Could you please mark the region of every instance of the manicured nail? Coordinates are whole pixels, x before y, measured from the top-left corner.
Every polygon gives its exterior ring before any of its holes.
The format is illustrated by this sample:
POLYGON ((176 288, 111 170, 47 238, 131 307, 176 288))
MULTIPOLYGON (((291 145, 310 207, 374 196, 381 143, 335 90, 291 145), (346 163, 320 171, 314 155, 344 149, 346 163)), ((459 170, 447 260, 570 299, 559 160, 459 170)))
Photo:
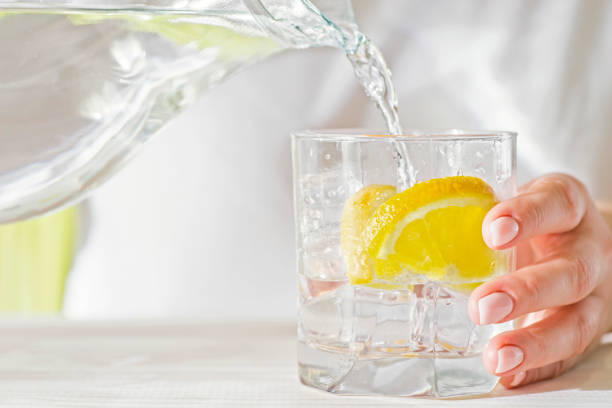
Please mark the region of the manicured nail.
POLYGON ((497 351, 498 358, 497 367, 495 373, 498 374, 506 372, 512 369, 521 364, 524 358, 523 351, 519 347, 513 346, 505 346, 501 348, 497 351))
POLYGON ((524 380, 526 376, 526 372, 524 370, 523 372, 519 372, 519 373, 515 375, 511 383, 510 384, 511 387, 515 387, 521 384, 523 380, 524 380))
POLYGON ((501 246, 508 243, 516 237, 519 230, 519 226, 517 222, 513 217, 505 216, 496 219, 490 223, 488 227, 489 243, 493 246, 501 246))
POLYGON ((481 325, 496 323, 500 321, 511 313, 514 306, 512 298, 504 292, 495 292, 482 298, 478 301, 479 321, 481 325))

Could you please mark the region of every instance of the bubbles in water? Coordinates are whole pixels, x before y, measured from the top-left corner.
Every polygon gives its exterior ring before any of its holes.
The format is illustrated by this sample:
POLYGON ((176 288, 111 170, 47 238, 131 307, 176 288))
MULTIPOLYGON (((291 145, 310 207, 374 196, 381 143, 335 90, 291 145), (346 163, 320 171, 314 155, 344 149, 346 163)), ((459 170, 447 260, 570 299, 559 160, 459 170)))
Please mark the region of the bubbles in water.
MULTIPOLYGON (((382 114, 389 132, 394 135, 402 134, 402 129, 399 119, 397 95, 391 77, 391 73, 379 49, 362 34, 357 31, 354 35, 361 38, 361 42, 354 52, 347 53, 347 57, 353 66, 355 75, 368 97, 374 101, 382 114)), ((409 165, 407 161, 407 153, 400 143, 394 142, 395 149, 394 160, 396 165, 398 178, 397 184, 400 191, 410 187, 409 174, 409 165)))
POLYGON ((496 175, 496 181, 501 184, 507 181, 511 178, 512 174, 512 167, 511 163, 512 159, 512 149, 508 149, 506 145, 507 141, 494 140, 493 145, 495 153, 496 175))

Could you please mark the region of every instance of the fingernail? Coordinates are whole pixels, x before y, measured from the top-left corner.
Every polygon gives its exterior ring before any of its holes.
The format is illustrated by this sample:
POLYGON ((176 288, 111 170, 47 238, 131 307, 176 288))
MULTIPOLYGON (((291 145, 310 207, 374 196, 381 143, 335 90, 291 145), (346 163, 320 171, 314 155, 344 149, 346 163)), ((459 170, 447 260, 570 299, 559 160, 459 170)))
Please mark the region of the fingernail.
POLYGON ((519 372, 519 373, 515 375, 511 383, 510 384, 511 387, 515 387, 521 384, 523 380, 524 380, 526 376, 526 372, 524 370, 523 372, 519 372))
POLYGON ((488 229, 489 243, 493 246, 501 246, 513 240, 517 235, 519 230, 519 226, 517 222, 513 217, 505 216, 496 219, 489 224, 488 229))
POLYGON ((513 346, 504 346, 497 351, 498 357, 497 367, 495 373, 498 374, 503 373, 512 369, 519 365, 524 360, 524 355, 522 351, 519 347, 513 346))
POLYGON ((495 292, 482 298, 478 301, 479 321, 481 325, 496 323, 500 321, 513 311, 514 304, 512 298, 503 292, 495 292))

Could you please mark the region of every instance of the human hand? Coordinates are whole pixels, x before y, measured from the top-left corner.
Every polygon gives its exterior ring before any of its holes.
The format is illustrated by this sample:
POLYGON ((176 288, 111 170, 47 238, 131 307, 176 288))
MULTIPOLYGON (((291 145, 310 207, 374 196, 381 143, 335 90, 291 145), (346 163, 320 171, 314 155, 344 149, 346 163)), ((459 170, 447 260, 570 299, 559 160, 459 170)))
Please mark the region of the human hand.
POLYGON ((518 258, 517 271, 494 279, 480 286, 471 293, 468 306, 471 319, 478 324, 499 323, 517 318, 516 329, 500 334, 490 340, 483 353, 484 365, 489 372, 502 377, 500 381, 505 387, 510 388, 557 376, 573 366, 600 342, 601 335, 612 329, 612 234, 583 184, 569 175, 555 174, 536 179, 522 188, 518 196, 500 203, 490 210, 483 222, 483 237, 488 246, 495 249, 517 248, 518 258))

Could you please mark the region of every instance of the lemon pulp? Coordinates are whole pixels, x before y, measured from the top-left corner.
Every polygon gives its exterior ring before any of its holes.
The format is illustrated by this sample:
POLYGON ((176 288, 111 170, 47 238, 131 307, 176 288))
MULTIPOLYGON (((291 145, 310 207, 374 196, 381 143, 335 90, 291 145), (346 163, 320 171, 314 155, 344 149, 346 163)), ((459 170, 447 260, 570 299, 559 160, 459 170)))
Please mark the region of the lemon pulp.
POLYGON ((347 201, 343 212, 341 237, 343 252, 346 260, 347 274, 352 284, 358 284, 391 289, 409 287, 422 276, 430 280, 451 283, 462 289, 471 289, 480 282, 492 276, 503 259, 503 255, 487 247, 482 238, 481 227, 485 215, 497 202, 492 189, 487 183, 477 177, 456 176, 429 180, 396 194, 393 186, 376 185, 366 186, 347 201))

